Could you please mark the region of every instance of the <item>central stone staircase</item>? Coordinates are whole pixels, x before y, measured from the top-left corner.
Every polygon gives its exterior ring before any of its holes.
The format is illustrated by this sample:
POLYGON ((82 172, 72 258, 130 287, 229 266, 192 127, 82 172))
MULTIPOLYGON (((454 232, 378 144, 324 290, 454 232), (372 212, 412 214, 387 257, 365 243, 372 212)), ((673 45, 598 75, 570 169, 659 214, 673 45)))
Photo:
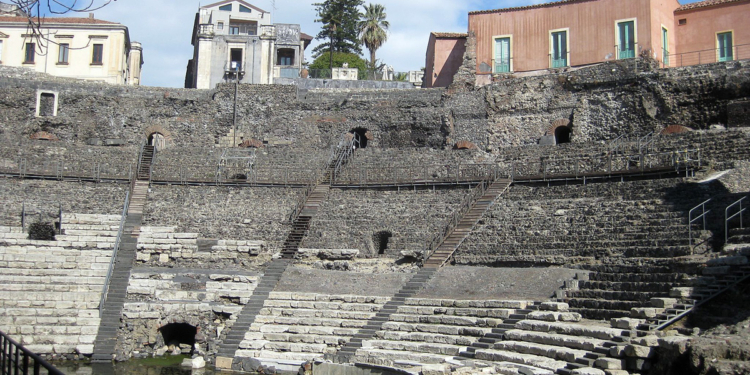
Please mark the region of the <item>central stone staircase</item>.
POLYGON ((293 259, 299 248, 300 244, 307 233, 312 219, 316 214, 322 202, 326 200, 330 189, 330 185, 317 185, 311 192, 307 198, 299 216, 296 217, 292 223, 292 228, 282 247, 282 257, 286 259, 293 259))
POLYGON ((374 338, 376 333, 382 329, 384 324, 390 320, 392 315, 396 313, 405 303, 407 299, 414 296, 430 280, 437 270, 437 268, 431 267, 424 267, 418 271, 400 291, 392 298, 360 329, 358 333, 345 344, 341 348, 331 359, 338 363, 349 363, 359 349, 363 348, 363 342, 374 338))
POLYGON ((454 228, 442 241, 432 254, 424 261, 424 267, 440 267, 447 263, 463 241, 469 235, 476 224, 497 198, 499 196, 508 189, 512 181, 508 179, 498 179, 491 184, 481 196, 460 219, 454 228))
POLYGON ((277 284, 288 265, 288 260, 284 259, 276 259, 267 268, 262 278, 255 289, 247 304, 243 306, 242 310, 236 321, 227 334, 220 346, 217 356, 228 358, 233 358, 240 345, 251 326, 255 321, 257 316, 263 308, 266 300, 277 284))
POLYGON ((110 276, 105 299, 103 304, 100 308, 101 312, 101 321, 94 345, 92 361, 112 361, 117 343, 117 333, 119 329, 124 304, 127 298, 127 290, 131 272, 136 256, 138 238, 143 219, 143 210, 147 200, 151 167, 155 150, 153 146, 144 146, 138 167, 137 179, 135 180, 130 193, 127 212, 116 256, 110 276))

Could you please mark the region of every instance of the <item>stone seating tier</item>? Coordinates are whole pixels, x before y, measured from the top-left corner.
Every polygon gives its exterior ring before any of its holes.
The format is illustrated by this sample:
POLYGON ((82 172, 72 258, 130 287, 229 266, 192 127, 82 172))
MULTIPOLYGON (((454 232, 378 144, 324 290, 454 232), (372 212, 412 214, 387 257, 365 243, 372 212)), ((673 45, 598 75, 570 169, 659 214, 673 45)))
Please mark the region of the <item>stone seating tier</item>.
POLYGON ((141 232, 138 238, 136 260, 141 264, 159 266, 167 265, 185 267, 205 268, 217 262, 232 263, 243 259, 248 260, 266 251, 267 247, 265 241, 213 240, 199 239, 199 233, 177 233, 175 227, 141 227, 141 232))
POLYGON ((502 325, 504 321, 526 312, 533 303, 528 301, 478 300, 477 301, 437 299, 407 298, 404 305, 399 307, 395 314, 391 315, 388 322, 384 323, 381 330, 376 332, 374 339, 363 341, 362 348, 357 350, 355 356, 356 360, 378 365, 386 364, 391 365, 396 361, 415 361, 423 363, 442 363, 447 356, 457 356, 469 346, 502 325))
POLYGON ((0 227, 0 241, 3 245, 0 260, 0 328, 32 351, 46 355, 53 354, 91 354, 100 322, 98 309, 101 293, 111 258, 120 218, 114 215, 64 214, 62 230, 66 235, 58 235, 56 241, 30 241, 20 227, 0 227))
POLYGON ((335 354, 337 350, 359 332, 390 298, 386 297, 374 297, 347 295, 327 295, 307 293, 272 292, 241 343, 235 355, 239 357, 246 357, 304 361, 323 358, 325 354, 335 354))

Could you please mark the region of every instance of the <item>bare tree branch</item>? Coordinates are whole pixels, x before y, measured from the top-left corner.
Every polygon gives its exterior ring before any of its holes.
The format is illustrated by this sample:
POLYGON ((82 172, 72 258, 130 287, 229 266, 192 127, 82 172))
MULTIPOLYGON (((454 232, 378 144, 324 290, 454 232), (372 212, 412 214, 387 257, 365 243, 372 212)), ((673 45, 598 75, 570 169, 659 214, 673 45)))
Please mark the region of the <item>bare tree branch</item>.
MULTIPOLYGON (((20 11, 28 19, 27 28, 27 32, 35 41, 38 47, 34 51, 39 55, 46 55, 48 48, 50 44, 56 45, 58 44, 49 36, 52 35, 50 31, 45 32, 41 29, 47 15, 62 15, 74 13, 82 13, 93 12, 102 8, 117 0, 87 0, 83 1, 77 0, 10 0, 9 2, 17 7, 20 11)), ((88 46, 72 48, 70 49, 78 49, 85 48, 88 46)))

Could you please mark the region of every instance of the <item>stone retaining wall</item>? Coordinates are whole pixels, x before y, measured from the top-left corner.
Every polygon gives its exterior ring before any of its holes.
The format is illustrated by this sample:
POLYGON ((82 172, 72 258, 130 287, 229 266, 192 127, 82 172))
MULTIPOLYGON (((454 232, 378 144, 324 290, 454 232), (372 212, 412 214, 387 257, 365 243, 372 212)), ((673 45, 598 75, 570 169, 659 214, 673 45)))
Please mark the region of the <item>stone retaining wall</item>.
POLYGON ((452 216, 457 206, 469 192, 468 189, 424 190, 413 191, 407 188, 400 191, 352 190, 331 190, 327 200, 322 204, 316 216, 312 219, 309 231, 301 246, 305 248, 328 249, 358 249, 362 257, 379 256, 379 240, 376 233, 388 232, 392 235, 382 256, 399 258, 402 250, 423 250, 435 234, 447 224, 447 219, 452 216))
POLYGON ((24 180, 12 178, 0 178, 0 200, 3 206, 0 212, 0 224, 21 226, 21 215, 26 202, 27 221, 31 222, 36 221, 41 213, 42 221, 51 222, 58 222, 60 203, 64 213, 105 214, 120 215, 123 207, 128 188, 128 184, 47 181, 43 180, 24 180))
POLYGON ((240 188, 213 186, 209 187, 197 186, 161 186, 152 186, 144 214, 144 225, 166 227, 175 227, 178 233, 197 233, 200 238, 211 239, 241 239, 247 241, 264 241, 269 252, 277 252, 290 229, 287 219, 295 205, 299 193, 296 189, 274 188, 240 188))

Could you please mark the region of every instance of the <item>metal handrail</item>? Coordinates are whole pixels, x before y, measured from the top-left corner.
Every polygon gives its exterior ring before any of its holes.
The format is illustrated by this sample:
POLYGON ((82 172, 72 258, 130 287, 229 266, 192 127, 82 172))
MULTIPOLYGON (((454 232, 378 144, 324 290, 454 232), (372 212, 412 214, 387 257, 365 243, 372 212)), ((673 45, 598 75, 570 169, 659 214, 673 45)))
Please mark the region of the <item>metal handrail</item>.
POLYGON ((114 247, 107 274, 103 285, 101 297, 100 296, 99 313, 100 317, 103 315, 103 308, 107 298, 111 276, 113 272, 123 233, 130 203, 130 199, 134 190, 136 178, 132 178, 130 188, 126 195, 120 223, 114 247))
POLYGON ((491 184, 494 182, 498 175, 497 173, 488 173, 483 181, 479 183, 472 193, 466 196, 452 216, 445 227, 433 237, 426 247, 422 258, 426 261, 446 238, 451 234, 466 213, 473 207, 476 200, 483 196, 491 184))
POLYGON ((23 375, 32 374, 37 375, 41 373, 42 367, 50 375, 64 375, 64 373, 53 366, 36 354, 30 351, 3 332, 0 331, 0 374, 6 374, 23 375))
POLYGON ((742 207, 742 202, 749 197, 746 196, 728 206, 725 210, 725 243, 728 242, 729 226, 729 221, 739 216, 740 229, 744 228, 743 219, 743 213, 748 209, 742 207), (731 208, 739 206, 739 210, 735 213, 730 216, 729 212, 731 208))
POLYGON ((692 248, 693 244, 692 227, 694 222, 702 219, 703 223, 703 229, 705 232, 707 225, 706 220, 707 216, 712 210, 706 210, 706 204, 712 201, 712 199, 708 199, 695 207, 689 211, 689 220, 688 224, 689 236, 689 244, 692 248), (701 214, 695 217, 693 217, 694 212, 699 211, 697 210, 701 210, 701 214))
POLYGON ((642 154, 649 151, 649 146, 653 144, 654 143, 656 138, 656 133, 652 132, 638 139, 638 145, 639 153, 642 154))

